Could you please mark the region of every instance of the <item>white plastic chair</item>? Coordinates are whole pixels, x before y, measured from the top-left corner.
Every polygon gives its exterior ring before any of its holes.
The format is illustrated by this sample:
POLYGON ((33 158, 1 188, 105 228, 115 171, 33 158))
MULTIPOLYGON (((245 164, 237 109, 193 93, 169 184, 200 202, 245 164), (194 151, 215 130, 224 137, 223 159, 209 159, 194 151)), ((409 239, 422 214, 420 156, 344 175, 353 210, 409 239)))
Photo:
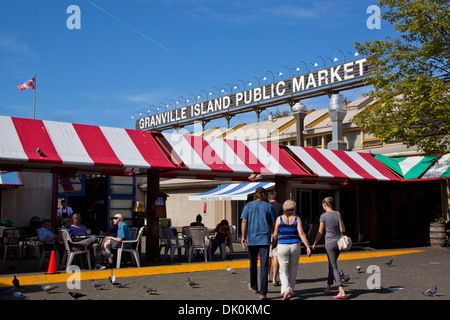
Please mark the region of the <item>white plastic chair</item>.
POLYGON ((207 244, 206 238, 210 239, 209 238, 209 233, 207 227, 196 227, 192 226, 185 229, 186 235, 190 239, 188 261, 191 262, 193 253, 198 250, 203 251, 206 263, 209 255, 211 261, 211 252, 210 247, 208 242, 207 244))
POLYGON ((138 235, 139 229, 138 227, 129 227, 131 236, 131 240, 136 240, 138 235))
POLYGON ((66 272, 69 272, 69 268, 73 260, 76 255, 86 255, 88 263, 88 269, 91 269, 91 265, 90 254, 87 244, 79 243, 72 241, 69 234, 67 230, 63 228, 59 228, 59 232, 63 239, 65 250, 62 261, 66 261, 66 272), (74 247, 81 247, 81 250, 73 250, 74 247))
POLYGON ((11 249, 17 251, 19 255, 19 259, 22 260, 22 249, 19 242, 20 236, 20 230, 18 229, 5 229, 3 232, 4 250, 4 254, 3 261, 5 261, 8 249, 11 249))
MULTIPOLYGON (((141 227, 135 237, 135 239, 131 240, 124 240, 121 242, 121 246, 117 251, 116 268, 120 268, 121 259, 122 257, 122 253, 126 253, 127 252, 131 253, 133 261, 137 267, 140 267, 140 257, 139 244, 141 240, 143 232, 144 232, 144 227, 141 227), (131 246, 127 246, 128 243, 131 246)), ((133 232, 132 234, 132 239, 133 237, 133 232)), ((130 230, 131 232, 131 227, 130 230)))
POLYGON ((35 237, 29 237, 25 239, 22 246, 25 253, 28 251, 28 255, 31 256, 32 256, 33 251, 39 261, 40 259, 41 253, 41 249, 42 243, 40 243, 39 239, 36 235, 35 237))
MULTIPOLYGON (((225 241, 219 245, 219 247, 221 254, 222 259, 226 259, 226 246, 228 242, 228 238, 227 236, 223 239, 225 239, 225 241)), ((231 235, 234 240, 235 230, 235 226, 233 225, 229 225, 231 235)), ((213 241, 210 241, 209 246, 209 250, 211 250, 212 242, 213 241)), ((213 239, 212 237, 211 239, 213 239)), ((231 244, 232 246, 232 243, 231 244)))
POLYGON ((164 257, 164 261, 166 260, 167 254, 170 250, 170 254, 171 262, 173 261, 175 253, 176 250, 179 249, 179 255, 181 258, 181 248, 185 247, 185 252, 187 252, 185 244, 181 244, 179 239, 175 236, 170 228, 164 227, 160 227, 161 233, 161 243, 160 250, 163 246, 165 249, 164 257))

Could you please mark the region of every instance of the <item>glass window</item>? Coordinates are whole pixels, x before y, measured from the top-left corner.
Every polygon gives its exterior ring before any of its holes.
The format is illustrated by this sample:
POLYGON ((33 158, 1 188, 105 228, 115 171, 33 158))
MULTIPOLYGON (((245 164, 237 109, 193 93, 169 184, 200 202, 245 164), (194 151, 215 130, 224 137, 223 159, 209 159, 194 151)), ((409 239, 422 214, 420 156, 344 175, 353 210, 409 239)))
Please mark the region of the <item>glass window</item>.
POLYGON ((356 149, 360 149, 361 147, 361 133, 359 130, 356 130, 352 131, 344 132, 344 140, 347 144, 348 148, 348 150, 356 149))
POLYGON ((307 147, 312 147, 321 148, 322 146, 322 136, 314 136, 316 137, 311 137, 307 138, 307 147))
POLYGON ((84 175, 70 175, 60 174, 58 178, 58 197, 62 198, 66 198, 68 196, 84 196, 85 179, 84 175))
POLYGON ((324 136, 324 144, 323 148, 326 148, 324 149, 328 148, 328 143, 332 141, 332 135, 330 134, 328 134, 324 136))

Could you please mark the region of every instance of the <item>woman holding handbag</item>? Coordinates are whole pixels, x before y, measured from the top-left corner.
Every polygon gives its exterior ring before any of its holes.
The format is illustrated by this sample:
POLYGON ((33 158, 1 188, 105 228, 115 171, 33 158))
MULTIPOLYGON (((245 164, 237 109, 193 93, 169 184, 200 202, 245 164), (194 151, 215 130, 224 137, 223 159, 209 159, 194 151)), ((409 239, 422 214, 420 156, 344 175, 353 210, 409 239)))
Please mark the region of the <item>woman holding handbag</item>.
POLYGON ((341 232, 345 233, 345 227, 339 213, 332 209, 334 200, 333 197, 327 197, 322 200, 322 205, 325 212, 320 217, 320 223, 317 235, 313 245, 313 250, 315 250, 317 244, 325 232, 325 247, 328 259, 328 265, 329 269, 328 276, 327 287, 324 292, 325 294, 329 294, 334 279, 339 289, 339 293, 333 299, 341 299, 345 298, 345 293, 339 273, 337 265, 337 261, 340 253, 337 242, 341 236, 341 232))

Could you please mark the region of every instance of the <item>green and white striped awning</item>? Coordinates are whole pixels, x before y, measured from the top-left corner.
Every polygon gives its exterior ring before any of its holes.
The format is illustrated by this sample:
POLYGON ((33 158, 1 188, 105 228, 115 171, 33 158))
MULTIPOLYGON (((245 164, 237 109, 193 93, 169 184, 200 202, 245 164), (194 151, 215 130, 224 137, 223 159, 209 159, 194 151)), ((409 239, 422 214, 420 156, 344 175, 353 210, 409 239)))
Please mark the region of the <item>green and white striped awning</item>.
MULTIPOLYGON (((415 156, 399 158, 391 158, 378 154, 374 154, 375 158, 381 162, 401 176, 406 180, 417 179, 421 178, 425 171, 429 171, 439 157, 439 155, 433 156, 415 156)), ((447 175, 448 173, 448 161, 447 163, 447 175)), ((441 176, 435 176, 432 178, 438 178, 441 176)))
POLYGON ((422 179, 437 178, 450 178, 450 154, 445 154, 422 176, 422 179))

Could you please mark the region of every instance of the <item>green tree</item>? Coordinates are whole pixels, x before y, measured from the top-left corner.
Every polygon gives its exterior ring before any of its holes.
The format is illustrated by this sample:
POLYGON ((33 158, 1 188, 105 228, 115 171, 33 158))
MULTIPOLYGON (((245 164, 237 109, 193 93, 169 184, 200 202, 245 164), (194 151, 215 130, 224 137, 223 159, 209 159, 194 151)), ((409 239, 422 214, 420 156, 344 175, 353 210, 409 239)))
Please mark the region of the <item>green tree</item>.
POLYGON ((369 129, 371 133, 385 141, 402 141, 409 146, 416 146, 426 154, 445 153, 450 151, 450 106, 449 102, 450 86, 450 4, 448 0, 381 0, 378 4, 382 12, 381 17, 393 25, 398 34, 397 38, 386 37, 385 40, 372 40, 363 44, 356 43, 357 50, 369 57, 369 61, 378 66, 375 75, 366 81, 375 88, 367 94, 377 101, 370 107, 366 107, 355 120, 358 125, 369 129))

